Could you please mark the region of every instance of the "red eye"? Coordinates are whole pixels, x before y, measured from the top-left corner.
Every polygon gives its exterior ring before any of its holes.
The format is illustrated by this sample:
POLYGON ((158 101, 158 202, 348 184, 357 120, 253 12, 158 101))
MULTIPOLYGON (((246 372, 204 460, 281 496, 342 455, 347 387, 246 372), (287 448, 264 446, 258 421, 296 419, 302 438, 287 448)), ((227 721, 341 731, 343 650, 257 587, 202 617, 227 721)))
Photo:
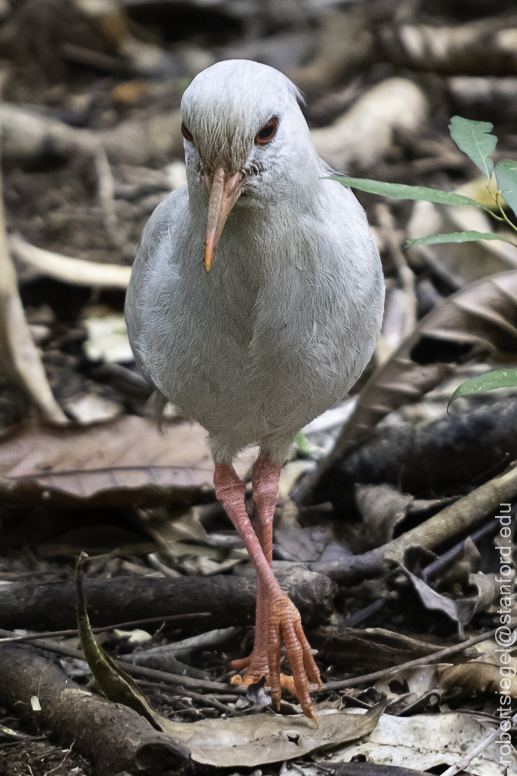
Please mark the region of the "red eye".
POLYGON ((255 144, 262 145, 266 145, 273 139, 276 134, 278 128, 279 122, 278 117, 273 117, 263 126, 257 134, 255 138, 255 144))
POLYGON ((189 142, 193 143, 194 139, 192 135, 188 129, 187 128, 184 122, 182 122, 181 127, 181 131, 184 138, 189 142))

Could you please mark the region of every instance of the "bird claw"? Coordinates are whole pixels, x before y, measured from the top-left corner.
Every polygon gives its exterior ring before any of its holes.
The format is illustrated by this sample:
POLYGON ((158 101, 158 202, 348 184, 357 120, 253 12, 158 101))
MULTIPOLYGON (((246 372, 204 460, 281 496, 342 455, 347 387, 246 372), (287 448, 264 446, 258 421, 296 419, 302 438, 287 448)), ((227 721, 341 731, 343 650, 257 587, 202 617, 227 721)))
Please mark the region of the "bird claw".
POLYGON ((321 680, 319 670, 313 658, 310 646, 302 629, 300 614, 294 605, 286 595, 279 592, 270 599, 269 618, 268 647, 269 681, 273 706, 278 710, 280 706, 282 685, 280 668, 281 656, 281 645, 283 640, 286 650, 286 654, 292 669, 291 685, 288 689, 299 700, 303 713, 317 723, 309 692, 309 681, 317 684, 321 690, 321 680))
POLYGON ((312 655, 310 646, 303 631, 299 612, 286 595, 280 592, 273 594, 269 601, 268 636, 268 651, 255 649, 247 658, 231 661, 230 667, 239 672, 245 672, 242 677, 238 674, 231 678, 231 684, 248 686, 259 681, 262 677, 266 677, 266 685, 271 687, 272 705, 279 711, 282 689, 299 699, 304 714, 318 725, 309 692, 309 681, 318 685, 321 691, 321 681, 319 671, 312 655), (282 640, 285 644, 287 657, 292 668, 292 677, 280 672, 282 640))

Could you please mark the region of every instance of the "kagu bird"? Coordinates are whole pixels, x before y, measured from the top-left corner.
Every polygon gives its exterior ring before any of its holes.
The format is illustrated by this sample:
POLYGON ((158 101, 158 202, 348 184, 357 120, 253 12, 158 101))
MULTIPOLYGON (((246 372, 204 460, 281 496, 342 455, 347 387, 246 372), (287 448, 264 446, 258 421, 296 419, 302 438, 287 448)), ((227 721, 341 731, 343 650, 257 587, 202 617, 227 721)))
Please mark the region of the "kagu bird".
POLYGON ((362 373, 375 347, 382 319, 384 287, 379 257, 363 211, 351 191, 329 178, 329 171, 312 146, 296 88, 280 71, 251 61, 234 60, 218 63, 199 74, 185 92, 181 104, 188 184, 170 194, 156 209, 146 225, 132 274, 125 307, 130 340, 139 369, 154 387, 207 429, 215 465, 214 486, 257 571, 256 642, 251 656, 232 664, 248 683, 266 675, 274 704, 279 707, 282 686, 292 689, 307 716, 315 719, 308 682, 320 683, 320 676, 296 609, 281 589, 272 572, 272 525, 281 469, 297 432, 316 416, 340 401, 362 373), (253 528, 244 506, 245 484, 237 476, 231 463, 239 451, 256 443, 261 451, 251 473, 256 514, 253 528), (282 640, 292 669, 292 678, 280 674, 282 640))

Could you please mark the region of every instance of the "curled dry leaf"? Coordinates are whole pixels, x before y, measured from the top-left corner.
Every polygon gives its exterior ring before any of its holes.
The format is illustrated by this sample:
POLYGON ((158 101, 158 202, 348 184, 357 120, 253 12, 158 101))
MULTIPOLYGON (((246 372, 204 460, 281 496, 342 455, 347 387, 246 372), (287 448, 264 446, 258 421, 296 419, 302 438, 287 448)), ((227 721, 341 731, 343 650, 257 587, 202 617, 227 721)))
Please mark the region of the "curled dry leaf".
POLYGON ((429 611, 437 611, 443 614, 456 624, 461 639, 464 639, 464 635, 462 625, 456 605, 456 602, 449 598, 438 593, 423 581, 406 569, 401 569, 408 578, 424 607, 429 611))
POLYGON ((469 624, 477 612, 487 611, 492 605, 497 603, 499 598, 500 593, 495 574, 484 574, 482 571, 474 574, 469 574, 468 578, 469 586, 476 591, 472 594, 456 600, 456 604, 461 622, 465 625, 469 624))
POLYGON ((351 548, 353 552, 360 553, 383 545, 387 542, 392 540, 395 528, 406 516, 409 507, 415 499, 411 494, 402 493, 392 486, 384 484, 376 485, 366 485, 356 484, 354 489, 357 508, 363 520, 358 524, 343 525, 342 535, 346 540, 346 545, 351 548))
POLYGON ((433 697, 437 698, 441 693, 437 689, 440 677, 444 670, 448 668, 450 664, 440 664, 436 663, 418 666, 402 670, 376 682, 374 688, 390 701, 389 714, 399 716, 403 714, 407 716, 412 710, 423 710, 433 697))
MULTIPOLYGON (((111 422, 85 427, 75 424, 60 429, 45 423, 23 422, 0 435, 0 494, 13 502, 45 498, 66 501, 86 500, 90 503, 148 505, 178 500, 187 503, 212 489, 213 464, 204 428, 194 423, 182 423, 170 426, 164 435, 160 435, 154 422, 135 416, 126 416, 111 422)), ((244 475, 252 460, 249 450, 239 462, 240 476, 244 475)))
POLYGON ((445 669, 437 686, 446 689, 458 687, 467 695, 477 693, 504 693, 517 698, 517 658, 511 657, 509 663, 501 663, 498 655, 490 654, 460 665, 453 665, 445 669), (504 677, 505 684, 501 685, 504 677))
MULTIPOLYGON (((317 474, 318 478, 338 458, 365 439, 383 418, 406 403, 416 401, 452 374, 456 365, 475 358, 515 356, 517 348, 517 269, 483 279, 454 294, 420 321, 414 333, 408 337, 391 358, 374 373, 361 391, 355 410, 343 428, 332 451, 317 474)), ((314 487, 315 478, 307 486, 314 487)))

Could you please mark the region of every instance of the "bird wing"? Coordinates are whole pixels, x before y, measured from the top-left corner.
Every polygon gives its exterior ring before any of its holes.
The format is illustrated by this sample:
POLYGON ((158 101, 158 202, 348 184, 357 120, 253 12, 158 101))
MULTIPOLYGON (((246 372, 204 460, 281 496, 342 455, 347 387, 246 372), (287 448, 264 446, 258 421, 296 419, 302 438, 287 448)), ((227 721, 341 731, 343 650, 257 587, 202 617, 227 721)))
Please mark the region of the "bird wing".
POLYGON ((177 241, 178 233, 188 216, 188 192, 186 184, 170 193, 156 208, 149 219, 143 231, 141 241, 134 262, 125 303, 125 312, 128 335, 138 369, 150 385, 157 388, 145 365, 144 350, 141 346, 143 329, 147 323, 148 311, 146 297, 156 289, 156 282, 149 282, 151 275, 155 278, 161 267, 173 264, 175 260, 175 245, 177 241))

